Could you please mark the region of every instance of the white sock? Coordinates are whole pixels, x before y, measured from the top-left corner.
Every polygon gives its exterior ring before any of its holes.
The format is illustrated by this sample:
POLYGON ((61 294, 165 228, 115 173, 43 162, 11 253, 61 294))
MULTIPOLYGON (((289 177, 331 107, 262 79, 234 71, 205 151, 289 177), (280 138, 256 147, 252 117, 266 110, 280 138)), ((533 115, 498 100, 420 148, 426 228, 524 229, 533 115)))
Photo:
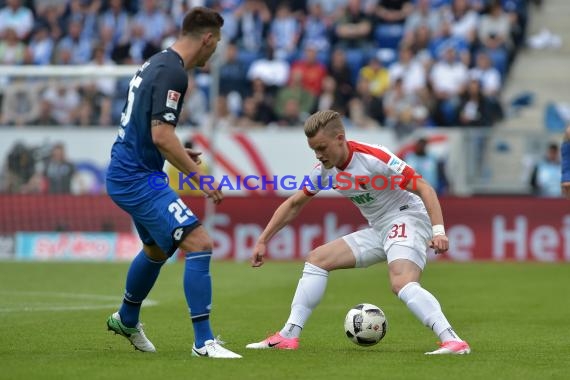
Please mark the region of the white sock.
POLYGON ((292 303, 290 316, 280 333, 283 337, 292 338, 299 337, 301 330, 314 309, 319 303, 323 296, 326 288, 329 272, 309 263, 305 263, 303 274, 298 284, 292 303))
POLYGON ((283 337, 288 338, 295 338, 299 337, 302 329, 300 326, 294 324, 288 323, 286 323, 285 327, 280 331, 280 335, 283 337))
POLYGON ((429 292, 421 287, 419 283, 415 282, 410 282, 403 287, 397 295, 407 306, 412 312, 425 326, 430 327, 439 338, 443 342, 450 340, 454 340, 461 341, 461 339, 454 331, 443 313, 440 305, 436 298, 429 292))

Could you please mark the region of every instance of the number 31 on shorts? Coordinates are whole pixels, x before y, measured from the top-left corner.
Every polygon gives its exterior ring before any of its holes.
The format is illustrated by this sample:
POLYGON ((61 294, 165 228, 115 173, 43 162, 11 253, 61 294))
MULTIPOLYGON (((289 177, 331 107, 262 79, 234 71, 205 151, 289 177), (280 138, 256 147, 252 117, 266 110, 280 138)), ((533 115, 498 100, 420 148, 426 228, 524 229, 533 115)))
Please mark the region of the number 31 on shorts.
POLYGON ((388 236, 389 239, 402 238, 407 238, 406 231, 406 227, 405 223, 400 223, 402 224, 394 224, 392 227, 388 236))

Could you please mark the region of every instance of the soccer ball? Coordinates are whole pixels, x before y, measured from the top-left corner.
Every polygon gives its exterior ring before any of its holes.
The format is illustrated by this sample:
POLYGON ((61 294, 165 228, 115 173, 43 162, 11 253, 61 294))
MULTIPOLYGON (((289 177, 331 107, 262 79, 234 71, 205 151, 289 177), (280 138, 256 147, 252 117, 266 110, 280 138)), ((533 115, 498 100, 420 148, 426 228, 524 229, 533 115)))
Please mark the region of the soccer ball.
POLYGON ((348 311, 345 320, 344 325, 346 336, 354 343, 361 346, 371 346, 376 344, 385 337, 387 329, 387 321, 384 313, 379 307, 372 304, 363 303, 355 306, 348 311))

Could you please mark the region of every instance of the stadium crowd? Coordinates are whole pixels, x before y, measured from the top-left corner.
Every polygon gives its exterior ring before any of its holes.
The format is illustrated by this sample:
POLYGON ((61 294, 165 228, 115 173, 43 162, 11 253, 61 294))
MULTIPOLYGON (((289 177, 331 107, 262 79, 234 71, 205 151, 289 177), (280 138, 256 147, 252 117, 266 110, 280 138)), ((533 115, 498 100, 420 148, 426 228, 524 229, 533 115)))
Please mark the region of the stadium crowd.
MULTIPOLYGON (((502 118, 501 91, 510 67, 523 43, 528 16, 528 0, 168 0, 0 0, 0 65, 92 65, 94 71, 99 66, 141 63, 151 55, 169 46, 176 34, 184 13, 194 5, 216 8, 225 18, 221 49, 219 97, 215 101, 219 128, 262 128, 269 125, 299 126, 312 111, 332 108, 343 114, 348 128, 391 128, 401 137, 416 128, 434 126, 490 126, 502 118)), ((115 126, 119 122, 130 78, 111 78, 67 80, 45 80, 4 77, 0 75, 1 89, 0 124, 16 126, 41 125, 85 126, 90 125, 115 126)), ((209 123, 210 66, 190 75, 182 124, 200 127, 209 123)))

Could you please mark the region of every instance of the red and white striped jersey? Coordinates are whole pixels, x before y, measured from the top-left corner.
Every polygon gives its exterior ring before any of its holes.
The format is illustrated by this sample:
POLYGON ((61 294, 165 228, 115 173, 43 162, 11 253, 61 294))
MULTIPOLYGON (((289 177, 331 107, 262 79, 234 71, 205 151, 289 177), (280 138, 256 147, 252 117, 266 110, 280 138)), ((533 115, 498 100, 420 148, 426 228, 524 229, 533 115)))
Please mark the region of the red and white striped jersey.
POLYGON ((414 181, 420 176, 412 168, 383 146, 353 141, 348 141, 349 153, 347 161, 339 168, 326 169, 320 163, 314 167, 310 175, 311 185, 307 182, 303 188, 306 195, 313 196, 322 190, 333 189, 353 202, 371 225, 381 222, 383 217, 406 210, 427 213, 424 205, 420 197, 404 189, 410 181, 414 181))

